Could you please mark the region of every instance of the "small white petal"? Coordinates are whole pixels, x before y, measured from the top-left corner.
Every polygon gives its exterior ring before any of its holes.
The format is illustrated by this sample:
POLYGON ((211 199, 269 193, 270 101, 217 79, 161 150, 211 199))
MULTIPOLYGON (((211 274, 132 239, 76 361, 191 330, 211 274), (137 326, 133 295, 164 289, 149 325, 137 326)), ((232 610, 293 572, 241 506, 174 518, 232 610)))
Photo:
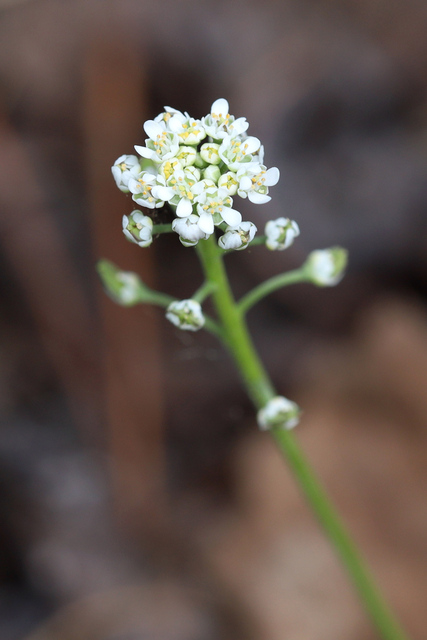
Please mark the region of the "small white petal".
POLYGON ((145 158, 152 159, 156 157, 156 153, 152 150, 145 147, 139 145, 135 145, 135 149, 139 155, 145 158))
POLYGON ((170 187, 156 185, 156 186, 153 187, 152 192, 153 197, 160 200, 164 201, 168 201, 172 199, 175 195, 175 194, 174 190, 170 187))
POLYGON ((245 154, 249 154, 253 153, 259 149, 261 145, 261 143, 259 139, 255 137, 249 136, 249 137, 245 139, 242 143, 242 152, 244 149, 245 153, 245 154))
POLYGON ((273 186, 277 184, 279 180, 280 176, 279 168, 275 167, 271 167, 273 168, 268 169, 264 177, 264 184, 267 186, 273 186))
POLYGON ((178 204, 176 211, 177 216, 180 217, 185 217, 191 214, 192 212, 192 205, 190 200, 185 198, 182 198, 178 204))
POLYGON ((164 133, 165 129, 158 123, 153 120, 149 120, 145 122, 143 126, 144 130, 149 137, 153 140, 154 140, 158 137, 156 136, 160 136, 164 133))
POLYGON ((223 219, 229 226, 234 227, 240 224, 242 220, 241 214, 237 211, 231 208, 225 207, 221 213, 223 219))
POLYGON ((205 212, 203 212, 200 216, 198 225, 201 230, 205 233, 210 235, 213 233, 214 229, 213 216, 205 212))
POLYGON ((227 100, 223 99, 218 99, 212 104, 211 109, 211 113, 216 115, 220 115, 224 118, 229 112, 229 105, 227 100))
POLYGON ((271 197, 266 195, 258 194, 260 193, 253 191, 248 192, 248 197, 251 202, 257 204, 264 204, 270 201, 271 197))
POLYGON ((240 180, 239 185, 239 189, 245 191, 249 190, 252 186, 252 182, 250 178, 247 176, 243 176, 240 180))

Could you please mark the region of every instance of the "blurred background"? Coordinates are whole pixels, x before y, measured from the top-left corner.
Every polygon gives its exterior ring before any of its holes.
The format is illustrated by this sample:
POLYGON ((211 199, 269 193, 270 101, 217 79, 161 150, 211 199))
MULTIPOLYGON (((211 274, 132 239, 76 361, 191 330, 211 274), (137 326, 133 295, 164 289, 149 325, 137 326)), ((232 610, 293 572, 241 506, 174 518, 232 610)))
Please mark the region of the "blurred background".
POLYGON ((301 284, 270 297, 248 315, 256 343, 278 389, 305 409, 297 437, 334 499, 392 606, 414 640, 425 638, 427 581, 427 54, 427 6, 424 0, 257 1, 189 0, 0 0, 0 638, 10 640, 374 640, 376 636, 333 554, 267 435, 258 433, 253 412, 229 358, 210 335, 179 333, 156 308, 119 309, 103 294, 94 269, 100 256, 137 273, 150 285, 183 299, 202 283, 195 256, 173 236, 162 236, 146 251, 125 241, 120 219, 133 209, 131 200, 116 189, 109 167, 117 158, 145 140, 142 124, 168 105, 201 118, 219 96, 229 99, 231 114, 248 118, 251 132, 265 143, 267 166, 279 166, 281 179, 262 208, 242 200, 237 208, 261 230, 266 221, 283 215, 297 220, 302 232, 292 249, 275 255, 259 247, 228 256, 234 288, 239 296, 264 278, 301 264, 310 250, 339 244, 350 249, 349 273, 339 286, 327 291, 301 284))

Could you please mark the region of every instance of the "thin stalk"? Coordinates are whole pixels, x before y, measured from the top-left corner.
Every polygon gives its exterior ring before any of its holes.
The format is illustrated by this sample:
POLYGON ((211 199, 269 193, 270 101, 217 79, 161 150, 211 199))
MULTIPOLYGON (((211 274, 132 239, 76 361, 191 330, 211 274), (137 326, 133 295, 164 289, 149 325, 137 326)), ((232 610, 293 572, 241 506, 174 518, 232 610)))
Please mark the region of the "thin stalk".
MULTIPOLYGON (((341 520, 292 433, 282 429, 276 428, 271 431, 272 436, 289 464, 295 478, 319 522, 320 522, 347 570, 374 624, 384 640, 407 640, 407 637, 392 614, 375 584, 365 563, 341 520)), ((253 346, 242 312, 242 307, 238 308, 232 294, 223 262, 223 255, 217 246, 213 235, 208 240, 198 242, 197 249, 206 279, 216 284, 212 296, 223 330, 225 341, 236 363, 249 395, 258 410, 277 394, 253 346)))
POLYGON ((278 275, 271 278, 262 283, 243 296, 238 303, 238 306, 240 313, 245 314, 248 310, 262 299, 274 291, 278 289, 292 284, 311 281, 310 280, 303 269, 301 268, 278 275))

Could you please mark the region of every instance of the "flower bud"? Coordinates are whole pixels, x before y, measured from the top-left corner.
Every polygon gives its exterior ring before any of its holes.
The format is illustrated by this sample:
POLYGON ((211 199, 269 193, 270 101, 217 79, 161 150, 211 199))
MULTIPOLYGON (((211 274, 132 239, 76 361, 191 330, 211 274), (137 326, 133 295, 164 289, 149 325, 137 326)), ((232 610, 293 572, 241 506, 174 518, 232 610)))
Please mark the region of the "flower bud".
POLYGON ((196 153, 195 166, 198 167, 199 169, 203 169, 210 163, 205 162, 201 156, 199 152, 196 153))
POLYGON ((107 294, 117 303, 123 306, 131 306, 144 301, 146 288, 136 273, 122 271, 109 261, 105 260, 100 260, 97 265, 97 269, 107 294))
POLYGON ((203 172, 203 178, 206 179, 211 180, 216 184, 221 175, 220 168, 216 165, 212 165, 211 163, 203 172))
POLYGON ((289 430, 295 427, 299 422, 300 410, 297 404, 282 396, 276 396, 269 401, 257 414, 258 425, 261 430, 266 430, 277 427, 287 429, 289 430))
POLYGON ((268 221, 265 227, 265 235, 267 236, 266 243, 267 248, 273 251, 276 250, 280 251, 284 250, 293 244, 294 240, 300 233, 298 225, 296 222, 284 217, 281 217, 277 219, 268 221))
POLYGON ((194 331, 201 329, 204 325, 205 321, 200 304, 196 301, 191 299, 187 299, 173 302, 168 306, 166 313, 166 318, 176 326, 183 330, 194 331))
POLYGON ((215 143, 209 142, 211 143, 206 143, 201 146, 200 151, 200 155, 203 160, 209 164, 215 165, 220 164, 221 160, 219 155, 219 151, 220 145, 215 143))
POLYGON ((227 227, 226 232, 218 240, 218 245, 225 250, 241 250, 245 249, 255 236, 257 229, 255 225, 251 222, 246 221, 241 223, 235 227, 227 227))
POLYGON ((209 236, 201 230, 199 226, 199 216, 192 214, 183 218, 175 218, 172 223, 172 230, 179 234, 181 243, 187 247, 195 246, 200 239, 205 239, 209 236))
POLYGON ((312 251, 308 257, 306 262, 303 267, 308 278, 314 284, 318 286, 334 286, 342 279, 348 260, 348 252, 344 249, 340 247, 336 247, 328 249, 312 251))
POLYGON ((137 244, 141 247, 148 247, 152 242, 152 231, 153 223, 151 218, 142 214, 139 210, 135 210, 128 216, 123 216, 123 232, 128 240, 137 244))

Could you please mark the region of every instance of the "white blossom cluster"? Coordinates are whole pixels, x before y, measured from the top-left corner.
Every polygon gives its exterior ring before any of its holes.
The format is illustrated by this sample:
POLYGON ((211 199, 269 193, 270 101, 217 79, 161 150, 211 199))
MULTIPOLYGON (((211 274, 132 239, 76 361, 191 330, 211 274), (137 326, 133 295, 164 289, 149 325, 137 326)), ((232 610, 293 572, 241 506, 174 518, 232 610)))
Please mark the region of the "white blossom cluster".
MULTIPOLYGON (((220 246, 225 250, 245 248, 254 237, 257 228, 250 222, 242 222, 242 216, 233 206, 233 197, 237 195, 256 204, 262 204, 270 201, 269 188, 279 181, 279 170, 275 167, 268 169, 264 164, 264 150, 259 139, 246 134, 249 125, 244 117, 236 118, 229 114, 228 100, 218 99, 212 105, 210 113, 199 120, 167 106, 154 120, 145 121, 144 130, 148 137, 144 146, 136 145, 135 149, 138 155, 122 155, 114 164, 112 172, 119 190, 132 194, 132 198, 138 205, 151 209, 160 208, 167 202, 174 209, 176 216, 172 223, 172 228, 179 236, 183 246, 194 246, 202 239, 206 239, 214 233, 215 227, 220 227, 225 232, 219 239, 220 246)), ((151 241, 151 227, 144 215, 135 213, 123 218, 123 229, 127 238, 141 246, 148 246, 151 241)))

